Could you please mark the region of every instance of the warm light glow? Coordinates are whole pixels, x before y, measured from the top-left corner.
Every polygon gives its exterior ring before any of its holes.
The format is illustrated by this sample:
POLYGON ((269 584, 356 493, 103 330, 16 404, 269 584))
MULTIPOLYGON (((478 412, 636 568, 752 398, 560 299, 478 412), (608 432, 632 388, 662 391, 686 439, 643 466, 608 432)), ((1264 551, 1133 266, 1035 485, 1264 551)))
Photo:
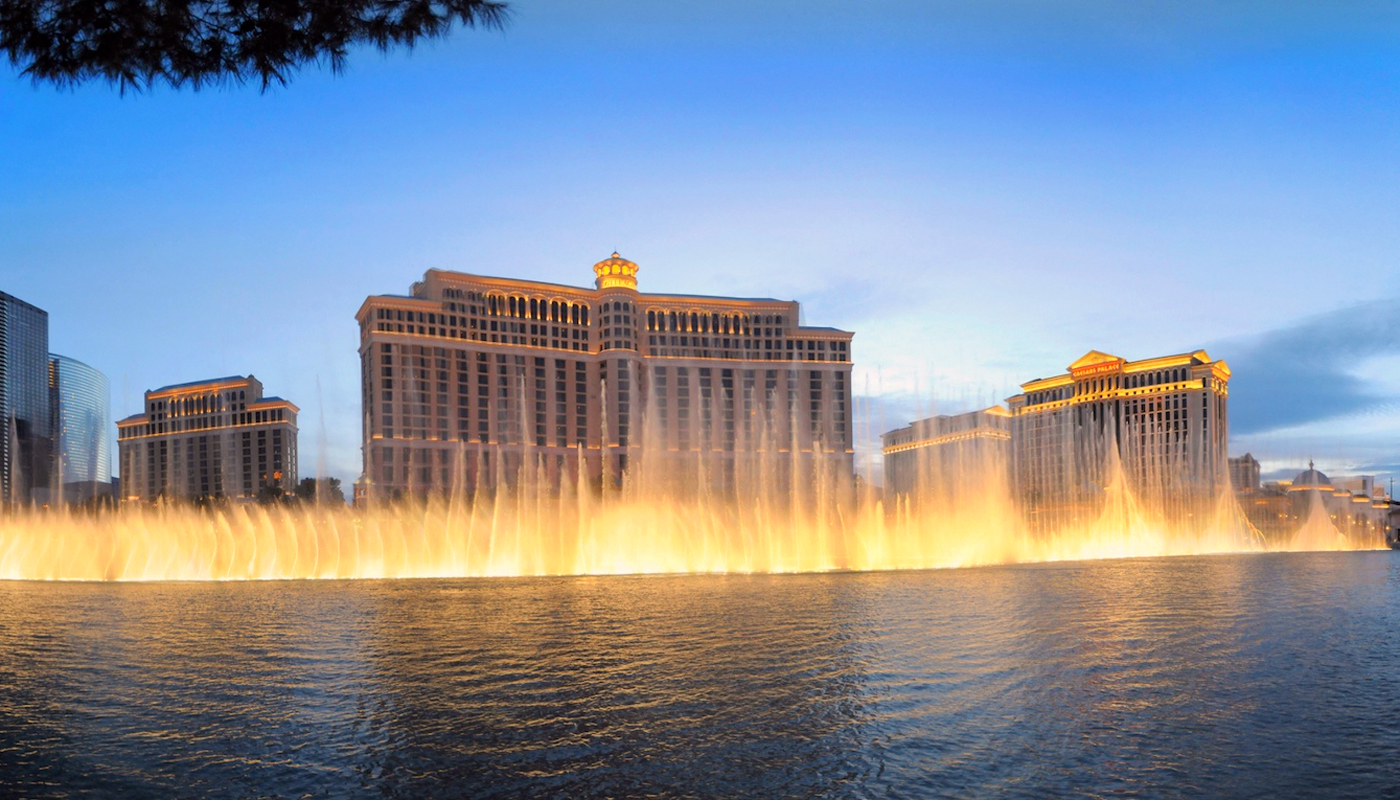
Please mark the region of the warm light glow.
POLYGON ((365 513, 332 508, 237 506, 217 512, 186 508, 131 508, 105 515, 36 511, 11 514, 0 525, 0 579, 191 580, 443 577, 698 572, 778 572, 942 568, 1004 563, 1277 550, 1335 550, 1383 548, 1380 537, 1342 534, 1317 499, 1305 523, 1289 540, 1267 543, 1244 517, 1232 494, 1223 492, 1205 517, 1180 526, 1155 517, 1126 489, 1121 477, 1108 486, 1098 515, 1052 533, 1033 533, 1019 516, 1003 482, 983 482, 982 490, 951 501, 921 503, 918 511, 901 499, 888 508, 872 496, 842 500, 833 480, 802 481, 789 491, 760 476, 742 503, 710 496, 703 480, 692 486, 691 497, 662 491, 639 479, 604 495, 527 484, 473 504, 464 497, 385 507, 365 513))

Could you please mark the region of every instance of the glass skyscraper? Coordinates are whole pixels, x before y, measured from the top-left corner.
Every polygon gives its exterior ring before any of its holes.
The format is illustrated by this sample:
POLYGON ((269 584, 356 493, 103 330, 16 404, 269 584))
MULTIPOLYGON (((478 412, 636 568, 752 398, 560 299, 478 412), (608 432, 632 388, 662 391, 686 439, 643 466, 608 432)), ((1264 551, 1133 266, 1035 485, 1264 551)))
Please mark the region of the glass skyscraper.
POLYGON ((32 488, 49 486, 50 473, 52 422, 49 387, 48 312, 0 291, 0 504, 29 504, 32 488))
POLYGON ((93 491, 110 491, 112 422, 110 410, 110 391, 108 379, 103 373, 82 362, 62 355, 51 354, 50 381, 54 420, 55 478, 64 484, 64 498, 87 499, 93 491))

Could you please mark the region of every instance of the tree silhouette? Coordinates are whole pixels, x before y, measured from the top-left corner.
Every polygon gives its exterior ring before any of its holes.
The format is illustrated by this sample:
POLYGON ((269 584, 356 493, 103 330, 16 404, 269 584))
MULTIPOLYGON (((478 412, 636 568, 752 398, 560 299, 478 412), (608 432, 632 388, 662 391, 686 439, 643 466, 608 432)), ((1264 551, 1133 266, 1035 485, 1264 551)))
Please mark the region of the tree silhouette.
POLYGON ((299 482, 294 492, 297 499, 304 503, 323 503, 334 506, 344 506, 346 502, 339 478, 327 478, 323 479, 305 478, 299 482))
POLYGON ((0 49, 35 82, 68 87, 98 78, 126 89, 143 90, 163 82, 177 88, 188 85, 197 90, 210 84, 259 80, 264 91, 272 84, 285 85, 292 73, 308 62, 328 63, 333 73, 343 70, 350 47, 369 44, 385 52, 396 46, 411 48, 421 40, 442 37, 458 22, 468 27, 503 28, 508 13, 506 4, 495 0, 0 0, 0 49))

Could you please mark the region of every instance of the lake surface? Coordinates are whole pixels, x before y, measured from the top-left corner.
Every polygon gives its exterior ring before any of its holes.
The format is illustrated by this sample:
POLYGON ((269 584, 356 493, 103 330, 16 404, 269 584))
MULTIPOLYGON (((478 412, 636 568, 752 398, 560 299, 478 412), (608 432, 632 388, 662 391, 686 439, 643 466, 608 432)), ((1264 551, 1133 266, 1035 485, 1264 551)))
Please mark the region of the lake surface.
POLYGON ((0 797, 834 797, 1382 797, 1400 793, 1400 614, 1400 553, 1363 552, 1166 558, 864 574, 156 584, 0 582, 0 797))

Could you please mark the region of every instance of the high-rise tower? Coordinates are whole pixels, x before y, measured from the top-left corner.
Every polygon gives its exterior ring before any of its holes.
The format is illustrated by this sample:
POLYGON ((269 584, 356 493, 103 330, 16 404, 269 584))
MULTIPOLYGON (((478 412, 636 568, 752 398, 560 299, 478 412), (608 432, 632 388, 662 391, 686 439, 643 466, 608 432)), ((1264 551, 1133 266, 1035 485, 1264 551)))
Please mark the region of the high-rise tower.
POLYGON ((33 488, 49 486, 50 474, 52 424, 49 389, 48 317, 47 311, 0 291, 0 505, 28 505, 33 499, 33 488))

